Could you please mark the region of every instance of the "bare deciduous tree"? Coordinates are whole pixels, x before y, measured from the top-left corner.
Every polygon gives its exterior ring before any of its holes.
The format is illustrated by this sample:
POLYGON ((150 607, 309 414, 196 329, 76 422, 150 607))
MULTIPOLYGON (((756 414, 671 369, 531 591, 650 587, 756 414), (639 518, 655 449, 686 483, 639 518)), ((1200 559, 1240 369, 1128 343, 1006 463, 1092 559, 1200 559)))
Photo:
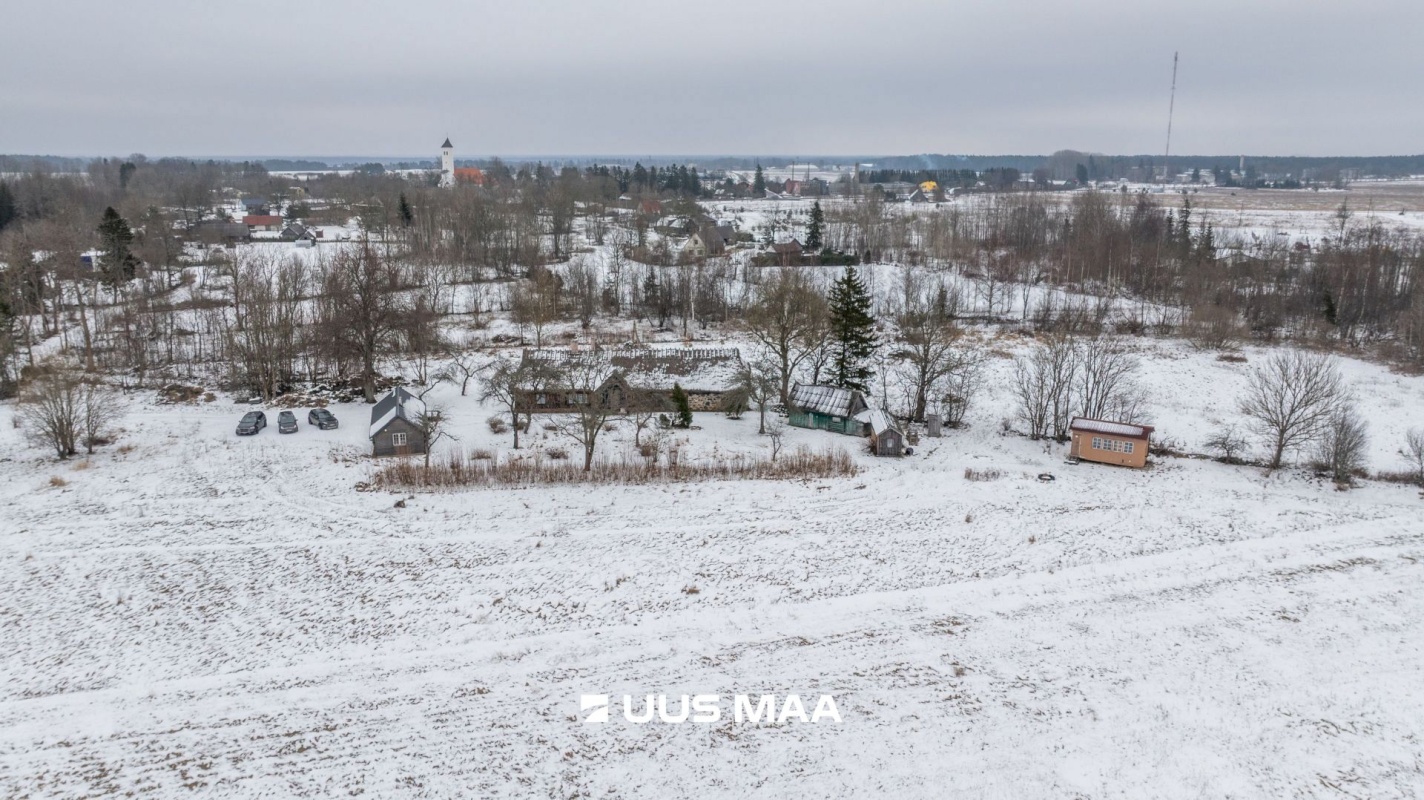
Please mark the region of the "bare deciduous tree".
POLYGON ((1019 416, 1028 424, 1030 437, 1035 439, 1049 437, 1065 439, 1073 407, 1073 392, 1077 370, 1077 351, 1072 338, 1062 335, 1055 335, 1039 345, 1027 356, 1021 356, 1016 361, 1014 388, 1019 404, 1019 416))
POLYGON ((620 411, 597 394, 613 371, 602 359, 589 358, 570 361, 561 369, 560 386, 565 389, 573 411, 558 418, 557 426, 562 433, 571 437, 582 446, 584 453, 584 472, 590 471, 598 439, 611 419, 620 411))
POLYGON ((1344 389, 1340 374, 1329 357, 1293 351, 1275 353, 1251 372, 1246 390, 1239 402, 1239 410, 1250 419, 1258 432, 1267 440, 1271 454, 1269 465, 1271 469, 1280 468, 1285 452, 1314 442, 1336 413, 1344 397, 1344 389))
POLYGON ((124 406, 118 394, 112 389, 92 381, 84 383, 80 391, 81 425, 82 439, 87 453, 92 454, 94 450, 110 433, 114 424, 123 416, 124 406))
POLYGON ((1077 413, 1090 418, 1132 422, 1138 421, 1141 393, 1133 377, 1139 366, 1137 361, 1106 337, 1096 337, 1079 341, 1076 346, 1076 373, 1077 413))
POLYGON ((382 256, 367 242, 358 248, 339 250, 323 276, 324 292, 321 327, 332 348, 348 352, 360 365, 362 386, 366 402, 374 402, 378 360, 399 342, 398 335, 404 322, 402 305, 397 290, 401 288, 400 270, 394 262, 382 256))
POLYGON ((1324 425, 1316 445, 1316 457, 1318 466, 1324 469, 1338 485, 1350 484, 1355 473, 1366 468, 1366 451, 1368 440, 1366 424, 1352 405, 1340 404, 1324 425))
POLYGON ((450 361, 447 371, 451 382, 459 381, 461 389, 461 397, 466 396, 469 382, 480 373, 482 367, 478 350, 450 345, 447 349, 446 354, 450 361))
POLYGON ((64 459, 77 453, 79 445, 83 444, 87 453, 91 453, 122 414, 123 406, 112 390, 85 377, 77 371, 51 364, 43 366, 21 387, 18 410, 18 416, 29 437, 34 441, 54 450, 58 458, 64 459))
POLYGON ((898 363, 897 374, 909 397, 909 418, 913 421, 923 421, 927 410, 936 395, 948 392, 946 382, 957 374, 971 374, 978 360, 977 354, 962 344, 963 332, 954 322, 948 304, 943 301, 948 294, 942 291, 935 297, 925 297, 919 286, 907 286, 904 309, 895 317, 899 337, 889 356, 898 363))
POLYGON ((784 437, 786 430, 786 424, 779 419, 775 419, 766 425, 765 432, 768 437, 770 445, 770 457, 772 462, 776 461, 784 445, 784 437))
POLYGON ((535 266, 529 270, 529 279, 512 285, 510 298, 511 318, 520 327, 533 327, 536 347, 542 347, 542 336, 544 328, 559 319, 563 288, 563 281, 547 267, 535 266))
POLYGON ((572 307, 580 322, 581 327, 585 329, 589 328, 600 303, 600 286, 597 271, 581 257, 572 259, 567 268, 567 290, 572 307))
POLYGON ((1233 464, 1240 463, 1239 456, 1247 450, 1249 444, 1234 425, 1227 425, 1218 429, 1203 443, 1206 448, 1218 452, 1220 458, 1224 463, 1233 464))
POLYGON ((939 397, 939 408, 943 423, 950 428, 962 427, 968 411, 983 382, 983 353, 977 350, 965 350, 959 363, 935 389, 939 397))
POLYGON ((420 432, 425 445, 424 454, 424 467, 429 469, 431 454, 436 443, 444 439, 459 440, 449 432, 447 425, 448 418, 442 406, 425 403, 423 399, 430 389, 419 394, 425 409, 414 419, 415 428, 420 432))
POLYGON ((525 406, 528 397, 548 387, 558 375, 557 370, 552 365, 537 359, 517 361, 506 357, 499 357, 486 366, 484 387, 481 393, 481 401, 495 401, 510 415, 513 431, 513 448, 519 450, 519 412, 531 413, 525 406))
POLYGON ((29 437, 35 442, 52 448, 60 460, 76 454, 84 418, 82 392, 83 383, 79 376, 66 370, 48 367, 22 386, 18 411, 21 422, 29 437))
POLYGON ((737 374, 734 392, 736 401, 747 406, 753 406, 757 408, 759 416, 759 434, 765 434, 767 430, 766 409, 778 398, 780 390, 779 374, 775 363, 768 359, 755 359, 747 362, 737 374))
POLYGON ((783 403, 787 402, 793 375, 804 360, 820 346, 827 334, 827 314, 825 300, 813 281, 802 270, 780 269, 770 274, 758 287, 756 295, 746 315, 749 333, 768 350, 777 367, 779 383, 779 397, 783 403))

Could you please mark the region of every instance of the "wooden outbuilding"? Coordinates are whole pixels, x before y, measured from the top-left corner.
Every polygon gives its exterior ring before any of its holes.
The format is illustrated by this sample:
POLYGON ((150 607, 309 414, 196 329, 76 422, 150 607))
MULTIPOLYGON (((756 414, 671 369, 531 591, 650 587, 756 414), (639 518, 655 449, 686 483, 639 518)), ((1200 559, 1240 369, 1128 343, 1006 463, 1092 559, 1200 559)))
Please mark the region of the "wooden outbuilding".
POLYGON ((891 423, 889 416, 879 408, 871 407, 861 415, 866 421, 871 452, 878 457, 902 457, 905 453, 905 441, 903 433, 891 423))
POLYGON ((841 387, 803 384, 793 385, 788 404, 788 423, 795 427, 825 430, 850 435, 865 435, 866 423, 855 418, 870 408, 861 392, 841 387))
POLYGON ((427 409, 422 401, 401 387, 396 387, 378 401, 372 408, 369 436, 373 447, 373 456, 407 455, 424 454, 427 448, 422 422, 427 409))
POLYGON ((1153 427, 1142 425, 1081 417, 1075 417, 1070 424, 1070 458, 1140 468, 1145 466, 1153 427))

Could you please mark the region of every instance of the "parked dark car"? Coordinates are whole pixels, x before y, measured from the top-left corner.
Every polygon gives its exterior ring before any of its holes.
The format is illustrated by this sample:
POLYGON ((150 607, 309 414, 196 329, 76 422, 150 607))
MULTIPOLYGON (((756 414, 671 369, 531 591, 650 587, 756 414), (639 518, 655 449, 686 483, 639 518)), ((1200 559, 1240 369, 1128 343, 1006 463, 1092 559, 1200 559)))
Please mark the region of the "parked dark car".
POLYGON ((236 430, 237 435, 254 435, 267 426, 267 421, 265 413, 261 411, 249 411, 243 417, 239 423, 236 430))
POLYGON ((339 423, 336 417, 328 410, 324 408, 314 408, 309 412, 308 419, 308 423, 322 430, 327 430, 339 428, 339 423))
POLYGON ((284 410, 279 413, 278 420, 278 429, 280 434, 293 433, 297 432, 298 427, 295 415, 291 410, 284 410))

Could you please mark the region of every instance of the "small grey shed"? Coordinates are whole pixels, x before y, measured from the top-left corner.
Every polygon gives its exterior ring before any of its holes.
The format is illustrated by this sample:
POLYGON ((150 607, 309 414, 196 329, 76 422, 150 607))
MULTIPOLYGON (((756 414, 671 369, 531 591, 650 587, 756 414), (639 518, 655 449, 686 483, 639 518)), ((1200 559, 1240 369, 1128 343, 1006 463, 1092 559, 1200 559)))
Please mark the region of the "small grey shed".
POLYGON ((372 407, 370 434, 374 456, 424 454, 427 447, 421 423, 426 411, 424 403, 418 398, 401 387, 395 387, 372 407))

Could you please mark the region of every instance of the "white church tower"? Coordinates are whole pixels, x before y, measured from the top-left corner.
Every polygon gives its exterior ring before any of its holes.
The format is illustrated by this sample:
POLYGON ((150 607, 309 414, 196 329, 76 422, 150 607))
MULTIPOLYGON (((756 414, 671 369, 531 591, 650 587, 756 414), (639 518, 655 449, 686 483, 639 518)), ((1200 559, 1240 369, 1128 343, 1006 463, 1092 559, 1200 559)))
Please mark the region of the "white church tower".
POLYGON ((455 163, 452 144, 447 136, 441 148, 441 153, 440 186, 445 187, 453 186, 455 181, 455 163))

